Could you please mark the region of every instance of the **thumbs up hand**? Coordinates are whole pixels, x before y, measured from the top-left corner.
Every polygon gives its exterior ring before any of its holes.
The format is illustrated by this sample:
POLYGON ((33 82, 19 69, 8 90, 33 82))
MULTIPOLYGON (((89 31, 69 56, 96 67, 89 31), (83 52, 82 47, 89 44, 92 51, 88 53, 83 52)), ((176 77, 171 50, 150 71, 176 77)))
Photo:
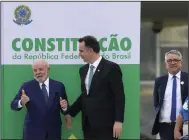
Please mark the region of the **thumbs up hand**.
POLYGON ((24 90, 25 89, 22 89, 21 102, 22 107, 24 105, 30 100, 28 96, 26 94, 24 90))
POLYGON ((64 98, 63 100, 61 96, 60 99, 60 105, 62 109, 66 109, 67 107, 67 102, 64 98))

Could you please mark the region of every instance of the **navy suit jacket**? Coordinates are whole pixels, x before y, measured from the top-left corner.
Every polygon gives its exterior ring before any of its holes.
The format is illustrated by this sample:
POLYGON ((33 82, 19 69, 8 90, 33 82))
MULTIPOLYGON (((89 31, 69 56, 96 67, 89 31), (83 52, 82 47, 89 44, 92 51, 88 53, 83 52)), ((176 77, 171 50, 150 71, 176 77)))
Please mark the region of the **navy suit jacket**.
POLYGON ((18 103, 21 98, 22 90, 23 89, 25 90, 26 94, 30 99, 30 100, 26 105, 27 111, 25 116, 23 134, 23 139, 26 140, 45 140, 45 137, 48 136, 48 139, 53 140, 60 140, 61 138, 61 123, 62 125, 60 114, 60 110, 64 115, 67 112, 63 112, 60 106, 60 97, 67 100, 67 97, 64 85, 63 83, 53 80, 49 78, 49 96, 48 103, 46 103, 41 89, 38 82, 36 80, 32 80, 24 83, 21 87, 18 93, 15 97, 11 103, 11 109, 14 110, 18 111, 22 109, 23 108, 18 108, 18 103))
MULTIPOLYGON (((159 117, 160 111, 162 106, 165 93, 165 91, 168 79, 168 75, 166 75, 156 78, 155 83, 153 97, 154 101, 155 115, 155 119, 154 124, 152 130, 152 135, 155 135, 159 133, 159 117)), ((181 72, 181 81, 185 82, 183 83, 185 84, 180 84, 181 88, 181 92, 182 104, 183 104, 186 98, 187 96, 188 98, 188 73, 184 72, 181 72)))

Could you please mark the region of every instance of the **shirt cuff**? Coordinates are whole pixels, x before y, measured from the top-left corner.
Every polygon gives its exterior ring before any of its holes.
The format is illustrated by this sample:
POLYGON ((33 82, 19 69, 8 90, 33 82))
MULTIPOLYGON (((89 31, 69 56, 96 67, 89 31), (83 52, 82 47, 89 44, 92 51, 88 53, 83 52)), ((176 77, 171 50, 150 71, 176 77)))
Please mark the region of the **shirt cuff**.
POLYGON ((18 104, 18 108, 22 108, 23 106, 21 104, 21 100, 19 100, 18 104))

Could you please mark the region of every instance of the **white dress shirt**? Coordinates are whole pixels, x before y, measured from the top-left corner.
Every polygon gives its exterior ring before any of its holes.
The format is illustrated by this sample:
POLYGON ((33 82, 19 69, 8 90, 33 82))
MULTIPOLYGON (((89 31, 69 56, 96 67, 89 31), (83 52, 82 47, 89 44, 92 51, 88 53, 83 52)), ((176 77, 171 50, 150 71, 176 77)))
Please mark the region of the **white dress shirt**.
POLYGON ((89 93, 88 84, 89 77, 90 67, 92 65, 94 66, 93 71, 94 74, 96 70, 96 69, 98 66, 102 58, 102 56, 101 56, 92 64, 89 64, 89 68, 85 79, 85 84, 87 92, 87 95, 89 93))
MULTIPOLYGON (((172 95, 173 79, 173 75, 169 73, 168 75, 168 79, 166 88, 164 97, 162 106, 160 111, 160 115, 159 122, 164 122, 168 123, 171 122, 170 118, 171 114, 172 100, 172 95)), ((181 94, 181 71, 179 71, 176 75, 177 86, 176 91, 176 116, 178 116, 179 112, 182 107, 181 94)))

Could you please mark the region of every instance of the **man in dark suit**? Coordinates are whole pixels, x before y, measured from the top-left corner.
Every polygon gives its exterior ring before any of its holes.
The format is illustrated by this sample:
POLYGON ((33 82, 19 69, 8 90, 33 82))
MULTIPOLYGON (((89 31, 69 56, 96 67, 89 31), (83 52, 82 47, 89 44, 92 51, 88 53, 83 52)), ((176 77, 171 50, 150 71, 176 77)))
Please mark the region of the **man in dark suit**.
POLYGON ((26 140, 61 140, 61 124, 62 124, 60 116, 60 111, 65 115, 65 119, 68 127, 70 127, 71 120, 70 116, 65 113, 68 108, 67 96, 66 93, 65 88, 63 83, 54 80, 49 78, 48 75, 50 69, 48 63, 44 60, 38 60, 36 61, 35 61, 32 67, 35 79, 30 81, 25 82, 21 87, 18 93, 15 97, 13 101, 11 103, 11 108, 14 110, 18 111, 22 109, 25 105, 27 110, 24 123, 23 135, 23 139, 26 140))
POLYGON ((119 65, 113 62, 109 61, 105 59, 99 54, 100 50, 99 44, 97 40, 92 36, 86 36, 79 39, 79 54, 84 61, 88 63, 80 68, 79 72, 81 80, 81 94, 78 98, 73 104, 70 108, 69 114, 74 118, 81 110, 82 114, 82 127, 85 140, 109 140, 114 138, 118 138, 121 134, 122 128, 122 124, 124 120, 125 97, 124 93, 124 89, 122 79, 122 73, 119 65))
POLYGON ((153 96, 154 98, 155 117, 155 121, 152 130, 152 135, 155 135, 159 133, 161 140, 173 140, 174 138, 174 130, 176 119, 176 118, 179 114, 179 112, 185 100, 188 95, 188 73, 181 71, 182 63, 182 55, 179 51, 175 50, 171 50, 165 54, 165 64, 168 71, 168 74, 157 78, 155 81, 154 92, 153 96))

